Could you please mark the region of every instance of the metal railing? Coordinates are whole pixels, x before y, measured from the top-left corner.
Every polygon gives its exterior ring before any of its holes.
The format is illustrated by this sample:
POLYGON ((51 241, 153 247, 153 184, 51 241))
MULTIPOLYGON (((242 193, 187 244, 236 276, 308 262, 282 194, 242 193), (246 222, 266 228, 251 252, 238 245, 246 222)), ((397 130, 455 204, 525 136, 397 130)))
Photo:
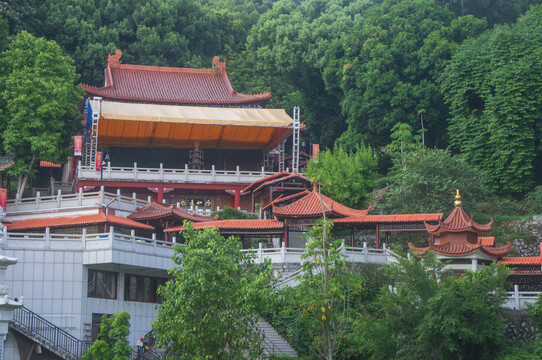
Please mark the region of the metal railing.
POLYGON ((17 308, 13 313, 13 321, 21 327, 37 337, 48 343, 52 346, 61 350, 77 358, 79 358, 89 349, 92 344, 91 342, 83 341, 76 338, 72 335, 43 318, 25 307, 17 308))

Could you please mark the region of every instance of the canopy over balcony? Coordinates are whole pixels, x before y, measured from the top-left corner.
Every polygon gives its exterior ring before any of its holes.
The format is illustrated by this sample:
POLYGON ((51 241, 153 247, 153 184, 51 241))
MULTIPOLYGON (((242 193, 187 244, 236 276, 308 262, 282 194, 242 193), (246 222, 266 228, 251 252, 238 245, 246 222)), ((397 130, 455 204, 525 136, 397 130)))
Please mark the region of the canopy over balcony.
POLYGON ((265 151, 270 151, 291 135, 293 119, 282 109, 222 108, 125 103, 102 101, 98 133, 98 147, 162 147, 186 149, 193 149, 195 142, 199 142, 200 148, 231 149, 261 149, 265 151))

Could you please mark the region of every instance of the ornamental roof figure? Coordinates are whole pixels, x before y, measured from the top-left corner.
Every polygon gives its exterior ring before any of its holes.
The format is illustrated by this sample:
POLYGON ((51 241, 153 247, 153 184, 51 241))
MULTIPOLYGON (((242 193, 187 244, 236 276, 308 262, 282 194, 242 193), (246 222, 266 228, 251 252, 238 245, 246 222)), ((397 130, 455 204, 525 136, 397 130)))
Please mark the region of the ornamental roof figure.
POLYGON ((204 105, 223 106, 238 106, 265 107, 271 96, 269 92, 254 94, 242 94, 234 91, 227 75, 225 62, 220 61, 218 56, 213 57, 213 69, 203 69, 168 67, 123 64, 121 60, 122 54, 121 50, 116 50, 115 55, 108 55, 108 65, 104 70, 105 82, 103 87, 96 87, 84 84, 79 84, 89 96, 99 96, 109 100, 143 102, 148 103, 189 105, 196 106, 204 105))
POLYGON ((468 255, 478 252, 495 259, 505 256, 510 250, 511 243, 507 242, 505 246, 501 247, 494 247, 493 241, 488 241, 490 238, 478 236, 488 233, 492 229, 493 219, 487 224, 482 225, 475 222, 466 213, 462 206, 462 202, 459 190, 457 190, 456 199, 454 203, 455 207, 454 209, 445 221, 439 220, 437 225, 425 224, 427 232, 432 235, 429 241, 429 246, 422 248, 414 247, 410 242, 409 246, 417 256, 423 255, 430 250, 440 255, 452 257, 468 255))

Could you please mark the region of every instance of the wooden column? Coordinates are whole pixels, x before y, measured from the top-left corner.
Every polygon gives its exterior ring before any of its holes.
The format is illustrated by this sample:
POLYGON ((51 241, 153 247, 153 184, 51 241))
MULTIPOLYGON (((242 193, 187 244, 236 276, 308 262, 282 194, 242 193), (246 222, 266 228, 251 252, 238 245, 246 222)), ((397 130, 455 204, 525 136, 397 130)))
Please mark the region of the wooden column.
POLYGON ((380 230, 379 225, 376 225, 376 248, 379 249, 380 247, 380 230))
POLYGON ((158 187, 157 200, 158 203, 162 203, 163 201, 163 189, 162 187, 158 187))
POLYGON ((237 209, 239 208, 240 204, 240 190, 238 189, 236 190, 235 191, 234 204, 234 208, 237 209))
POLYGON ((287 219, 284 219, 284 238, 283 240, 285 244, 285 247, 289 247, 288 244, 288 230, 287 219))
POLYGON ((354 226, 352 226, 351 229, 351 247, 354 247, 354 226))

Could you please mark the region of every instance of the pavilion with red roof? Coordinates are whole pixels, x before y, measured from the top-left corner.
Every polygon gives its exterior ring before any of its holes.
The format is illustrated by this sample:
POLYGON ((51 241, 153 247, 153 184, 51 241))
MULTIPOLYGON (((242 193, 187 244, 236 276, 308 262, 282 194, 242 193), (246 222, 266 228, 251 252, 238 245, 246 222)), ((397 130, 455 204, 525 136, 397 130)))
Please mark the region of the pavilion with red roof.
POLYGON ((487 234, 492 228, 493 220, 484 225, 476 223, 472 218, 468 216, 462 206, 461 196, 458 189, 456 197, 455 207, 447 219, 443 221, 439 220, 437 224, 425 224, 427 231, 431 236, 427 247, 420 248, 409 244, 410 247, 416 255, 422 256, 429 251, 436 253, 438 258, 451 261, 451 267, 457 270, 463 270, 465 265, 469 264, 472 270, 477 270, 479 265, 486 264, 496 261, 502 258, 510 251, 511 243, 507 242, 504 246, 498 247, 494 247, 494 238, 480 236, 487 234))
POLYGON ((184 220, 195 222, 195 223, 212 221, 216 220, 216 217, 203 216, 188 212, 179 208, 174 204, 164 204, 155 202, 151 202, 140 208, 138 208, 138 212, 128 215, 126 218, 132 220, 146 224, 157 230, 157 239, 161 240, 165 240, 163 229, 175 226, 182 224, 184 220))
POLYGON ((241 191, 256 180, 272 174, 277 166, 270 159, 287 138, 304 127, 281 109, 266 109, 271 93, 243 94, 233 89, 226 72, 226 64, 214 56, 212 69, 196 69, 123 64, 121 60, 122 52, 118 50, 108 57, 104 84, 101 88, 80 83, 90 101, 83 112, 88 112, 78 174, 78 188, 104 186, 110 192, 120 189, 124 193, 155 197, 157 202, 175 203, 203 200, 200 209, 213 210, 227 206, 249 210, 251 205, 248 197, 241 199, 241 191), (100 172, 99 168, 106 153, 108 157, 107 171, 100 172), (127 172, 141 174, 128 177, 127 172))

